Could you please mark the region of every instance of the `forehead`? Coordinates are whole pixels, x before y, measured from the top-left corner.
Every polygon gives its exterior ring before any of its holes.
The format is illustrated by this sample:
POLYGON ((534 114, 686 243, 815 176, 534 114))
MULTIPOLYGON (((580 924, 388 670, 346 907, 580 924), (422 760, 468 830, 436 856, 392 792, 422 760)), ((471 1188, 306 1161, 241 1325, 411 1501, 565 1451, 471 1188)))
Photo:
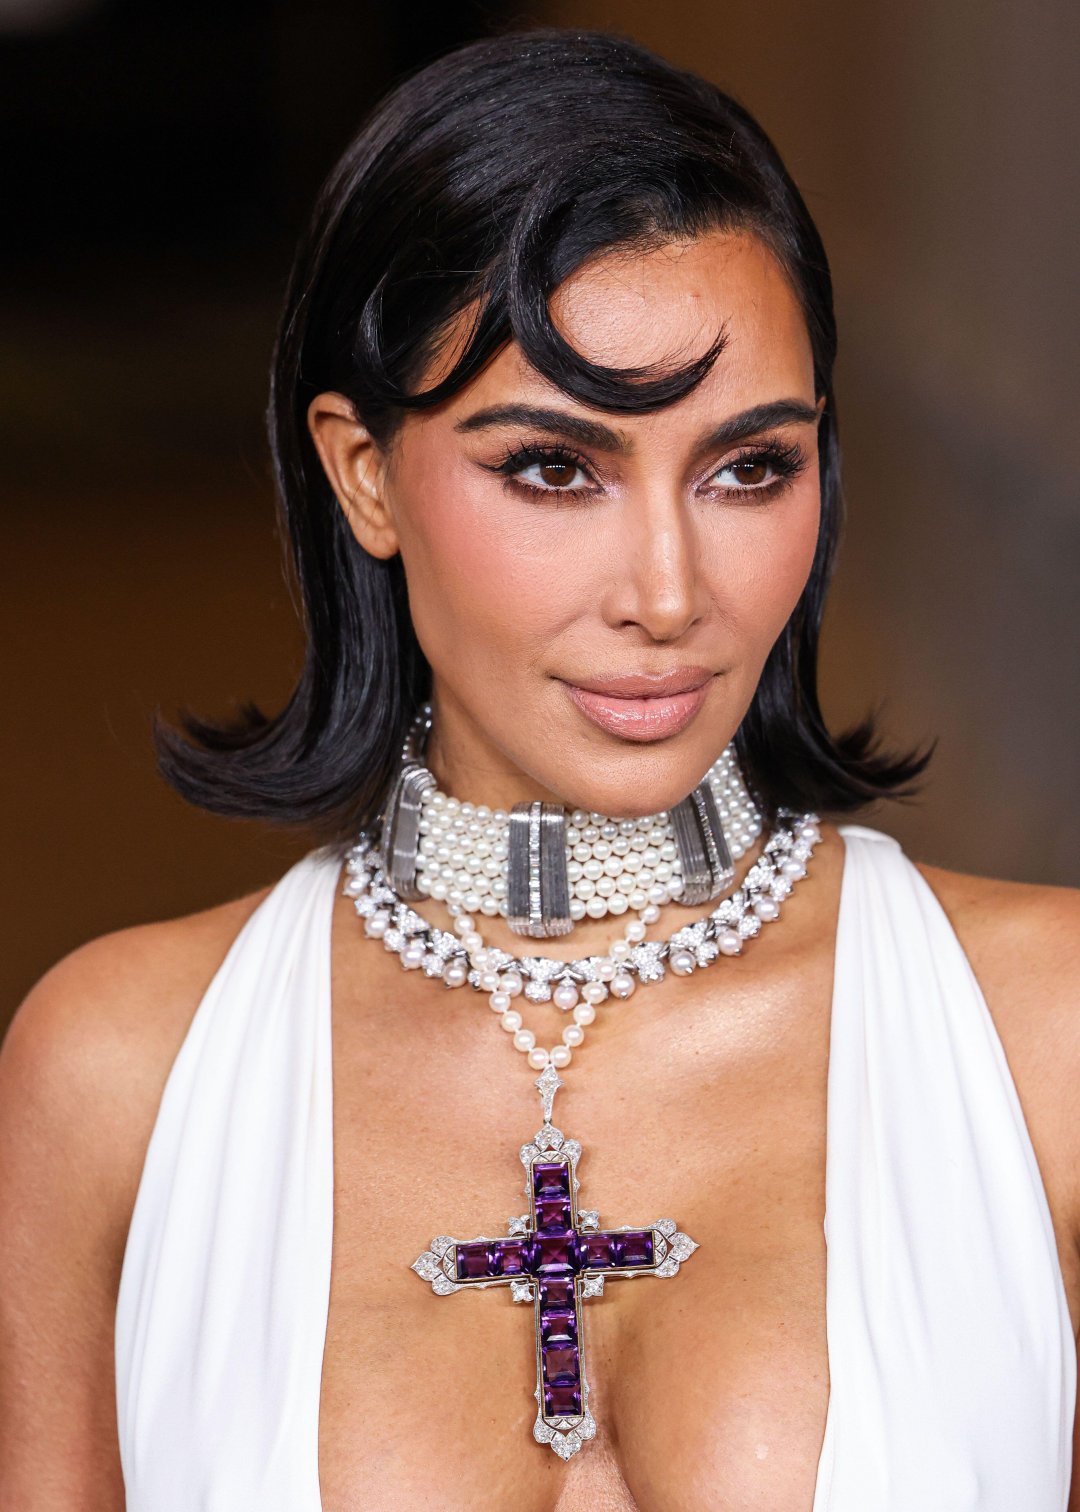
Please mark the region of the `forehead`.
MULTIPOLYGON (((590 361, 612 367, 680 366, 707 350, 720 330, 727 343, 707 377, 683 399, 657 413, 671 422, 679 411, 688 415, 741 407, 785 395, 814 399, 813 358, 805 318, 787 276, 764 242, 750 234, 710 232, 692 240, 602 255, 571 275, 551 296, 551 319, 572 346, 590 361)), ((515 342, 508 345, 446 406, 455 419, 462 410, 508 398, 543 400, 585 409, 532 368, 515 342)), ((449 370, 470 324, 467 311, 425 384, 449 370)), ((649 417, 619 416, 622 423, 645 422, 649 417)))

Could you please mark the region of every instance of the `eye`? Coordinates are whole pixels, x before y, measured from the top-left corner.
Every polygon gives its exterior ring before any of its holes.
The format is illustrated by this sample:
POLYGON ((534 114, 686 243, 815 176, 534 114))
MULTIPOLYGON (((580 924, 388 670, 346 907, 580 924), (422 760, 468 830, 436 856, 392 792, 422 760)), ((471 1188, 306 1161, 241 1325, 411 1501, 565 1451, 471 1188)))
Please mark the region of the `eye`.
POLYGON ((527 485, 551 491, 573 490, 587 486, 589 481, 579 463, 569 458, 547 458, 534 461, 519 470, 515 475, 527 485))
POLYGON ((563 447, 523 445, 514 447, 491 470, 503 475, 508 487, 534 496, 549 495, 582 495, 595 492, 596 484, 586 460, 563 447))
POLYGON ((784 445, 774 442, 746 452, 726 463, 712 475, 710 480, 722 492, 733 494, 760 493, 768 496, 783 489, 802 471, 805 459, 798 444, 784 445))

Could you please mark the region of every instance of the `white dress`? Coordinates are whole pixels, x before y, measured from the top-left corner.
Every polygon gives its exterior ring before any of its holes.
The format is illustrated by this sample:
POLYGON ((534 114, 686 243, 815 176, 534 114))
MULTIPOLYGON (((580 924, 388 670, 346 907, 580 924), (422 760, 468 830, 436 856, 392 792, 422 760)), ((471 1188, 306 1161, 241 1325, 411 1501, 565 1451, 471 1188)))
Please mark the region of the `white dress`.
MULTIPOLYGON (((830 1396, 812 1512, 1065 1512, 1069 1488, 1077 1357, 1047 1199, 1002 1045, 965 954, 932 891, 896 842, 878 831, 847 823, 830 1034, 826 1159, 827 1326, 830 1396)), ((248 919, 205 993, 170 1072, 147 1151, 124 1257, 115 1330, 117 1407, 128 1512, 321 1512, 318 1472, 319 1395, 329 1292, 333 1206, 330 937, 341 852, 326 847, 295 864, 248 919)), ((417 1229, 417 1254, 430 1237, 417 1229)))

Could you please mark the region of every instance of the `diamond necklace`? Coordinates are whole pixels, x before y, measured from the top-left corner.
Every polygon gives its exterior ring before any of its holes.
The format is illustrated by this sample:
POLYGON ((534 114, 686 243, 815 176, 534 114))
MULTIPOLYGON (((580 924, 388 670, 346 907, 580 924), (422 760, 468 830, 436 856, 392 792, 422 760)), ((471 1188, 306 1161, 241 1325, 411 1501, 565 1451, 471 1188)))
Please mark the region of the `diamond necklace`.
POLYGON ((533 1307, 537 1411, 532 1436, 566 1461, 597 1433, 586 1370, 583 1304, 603 1294, 605 1281, 649 1275, 670 1279, 699 1246, 668 1217, 645 1227, 601 1227, 599 1211, 578 1208, 580 1145, 552 1124, 554 1093, 564 1085, 558 1070, 567 1066, 602 1001, 629 997, 636 984, 662 980, 667 970, 687 976, 723 955, 740 954, 745 940, 779 917, 781 904, 805 872, 820 833, 816 815, 780 812, 781 821, 738 888, 705 918, 679 930, 663 943, 644 940, 645 922, 635 921, 606 954, 567 962, 541 957, 517 957, 484 943, 471 916, 459 912, 453 934, 429 923, 396 894, 381 869, 376 843, 364 832, 347 855, 344 892, 351 897, 368 934, 399 955, 402 966, 442 980, 447 987, 469 986, 486 994, 490 1006, 538 1076, 534 1083, 541 1097, 543 1126, 518 1152, 526 1173, 528 1212, 509 1218, 506 1236, 435 1237, 410 1267, 441 1296, 472 1288, 509 1287, 511 1301, 533 1307), (554 1005, 573 1016, 558 1045, 543 1051, 511 1002, 517 996, 554 1005))

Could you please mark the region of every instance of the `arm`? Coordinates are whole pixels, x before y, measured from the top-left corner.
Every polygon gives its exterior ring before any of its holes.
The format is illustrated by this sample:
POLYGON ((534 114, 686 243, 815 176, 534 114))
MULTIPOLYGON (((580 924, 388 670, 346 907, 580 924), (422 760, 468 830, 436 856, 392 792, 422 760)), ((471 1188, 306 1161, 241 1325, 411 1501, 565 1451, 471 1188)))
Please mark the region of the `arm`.
POLYGON ((117 1441, 113 1363, 114 1308, 123 1243, 125 1197, 122 1100, 124 1054, 111 1025, 96 1012, 103 941, 54 966, 22 1004, 0 1050, 0 1506, 46 1512, 123 1512, 124 1497, 117 1441))

